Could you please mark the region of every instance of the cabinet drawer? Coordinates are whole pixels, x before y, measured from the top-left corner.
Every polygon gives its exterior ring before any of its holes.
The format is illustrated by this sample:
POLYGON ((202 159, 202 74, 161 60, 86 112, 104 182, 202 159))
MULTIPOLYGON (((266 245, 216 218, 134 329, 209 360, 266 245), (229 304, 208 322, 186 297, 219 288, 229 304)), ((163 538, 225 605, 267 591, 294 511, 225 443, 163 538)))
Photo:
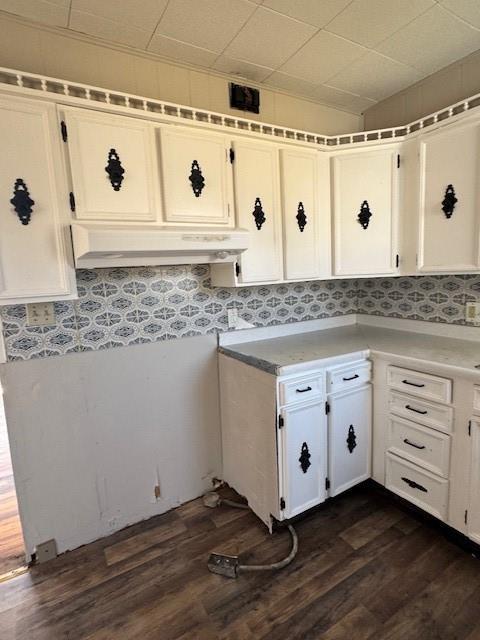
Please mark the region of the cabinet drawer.
POLYGON ((434 403, 394 391, 390 389, 389 396, 389 409, 391 413, 407 418, 421 424, 444 431, 451 432, 453 429, 453 408, 447 406, 434 403))
POLYGON ((447 404, 451 402, 452 394, 452 382, 450 380, 425 373, 401 368, 389 365, 387 373, 387 382, 390 387, 400 390, 425 399, 432 400, 447 404))
POLYGON ((409 460, 432 472, 448 478, 450 455, 450 436, 445 434, 400 418, 390 417, 389 424, 389 451, 409 460))
POLYGON ((447 517, 448 491, 449 481, 420 468, 412 463, 402 459, 391 453, 386 454, 386 488, 440 519, 445 521, 447 517))
POLYGON ((303 376, 285 380, 279 383, 279 396, 281 405, 285 405, 320 397, 325 394, 324 385, 324 376, 320 373, 308 376, 303 376))
POLYGON ((367 361, 364 360, 334 368, 327 371, 327 387, 328 393, 347 390, 355 386, 363 384, 369 381, 371 376, 371 363, 367 361))

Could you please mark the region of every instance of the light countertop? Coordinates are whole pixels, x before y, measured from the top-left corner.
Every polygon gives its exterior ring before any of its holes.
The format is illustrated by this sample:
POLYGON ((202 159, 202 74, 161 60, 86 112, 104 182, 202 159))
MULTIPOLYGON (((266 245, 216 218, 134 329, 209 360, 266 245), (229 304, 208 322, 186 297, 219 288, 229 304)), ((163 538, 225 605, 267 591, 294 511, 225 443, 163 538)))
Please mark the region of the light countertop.
POLYGON ((357 324, 349 326, 328 329, 218 347, 220 352, 270 373, 278 375, 304 369, 306 364, 313 365, 318 361, 319 367, 324 361, 346 355, 362 358, 371 353, 394 355, 448 366, 474 373, 480 374, 480 369, 475 368, 480 364, 480 342, 399 330, 357 324))

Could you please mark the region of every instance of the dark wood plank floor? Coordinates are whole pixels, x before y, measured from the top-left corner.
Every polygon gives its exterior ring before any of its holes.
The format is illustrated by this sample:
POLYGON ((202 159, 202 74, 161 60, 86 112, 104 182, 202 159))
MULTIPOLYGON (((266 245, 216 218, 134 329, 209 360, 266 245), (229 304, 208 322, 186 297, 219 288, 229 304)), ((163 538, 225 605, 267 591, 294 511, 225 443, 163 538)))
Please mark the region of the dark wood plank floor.
POLYGON ((6 428, 0 394, 0 576, 25 564, 25 554, 16 496, 6 428))
POLYGON ((281 639, 368 640, 480 640, 480 562, 444 538, 442 534, 371 487, 361 486, 329 502, 295 523, 301 544, 297 558, 289 567, 277 573, 245 574, 234 580, 208 573, 206 563, 210 551, 243 552, 243 561, 270 561, 283 556, 289 549, 289 533, 281 531, 270 537, 253 514, 227 507, 208 511, 199 500, 70 553, 0 585, 0 637, 4 640, 225 640, 281 639))

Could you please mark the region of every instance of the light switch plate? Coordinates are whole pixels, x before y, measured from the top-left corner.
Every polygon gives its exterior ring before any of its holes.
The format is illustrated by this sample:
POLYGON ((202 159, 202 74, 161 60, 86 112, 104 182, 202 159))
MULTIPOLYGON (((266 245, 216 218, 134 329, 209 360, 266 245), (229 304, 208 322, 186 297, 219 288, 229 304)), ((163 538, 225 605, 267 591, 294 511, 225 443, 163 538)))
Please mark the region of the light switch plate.
POLYGON ((466 302, 466 312, 465 316, 466 322, 471 324, 480 325, 480 303, 472 302, 466 302))
POLYGON ((55 311, 53 302, 46 302, 44 303, 31 303, 26 305, 27 311, 27 326, 46 326, 55 324, 55 311))

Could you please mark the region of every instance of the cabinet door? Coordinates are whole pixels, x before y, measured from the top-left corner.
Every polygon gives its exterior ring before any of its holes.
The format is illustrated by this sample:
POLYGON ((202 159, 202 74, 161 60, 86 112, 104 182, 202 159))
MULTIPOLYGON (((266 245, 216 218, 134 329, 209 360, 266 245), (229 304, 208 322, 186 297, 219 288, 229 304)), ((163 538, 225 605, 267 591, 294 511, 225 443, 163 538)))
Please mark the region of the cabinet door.
POLYGON ((230 205, 231 185, 230 140, 223 136, 199 133, 191 129, 186 130, 171 126, 160 129, 162 160, 163 187, 165 218, 166 222, 220 225, 227 225, 233 222, 233 209, 230 205))
POLYGON ((480 544, 480 423, 476 420, 472 420, 471 425, 471 438, 472 442, 471 465, 470 499, 468 513, 468 535, 471 539, 480 544))
POLYGON ((280 431, 281 445, 281 459, 280 463, 282 495, 285 501, 284 517, 290 518, 324 501, 325 497, 325 485, 327 462, 327 438, 326 419, 323 402, 315 404, 306 404, 282 410, 283 426, 280 431))
POLYGON ((236 212, 239 227, 250 230, 250 246, 240 257, 240 273, 239 280, 243 283, 251 283, 281 280, 283 275, 282 262, 281 217, 280 212, 278 150, 275 145, 244 141, 237 141, 234 145, 235 152, 234 169, 234 183, 236 212))
POLYGON ((328 431, 329 437, 329 464, 330 496, 334 496, 370 477, 371 441, 371 386, 369 384, 351 391, 331 396, 329 400, 330 410, 328 431))
POLYGON ((65 108, 62 114, 67 126, 68 137, 67 141, 73 189, 75 197, 75 214, 78 219, 85 220, 130 221, 156 221, 160 210, 158 191, 159 176, 155 148, 155 130, 153 124, 133 118, 71 108, 65 108))
POLYGON ((418 270, 422 272, 441 271, 466 271, 479 269, 479 218, 478 214, 480 190, 477 185, 479 180, 480 126, 477 122, 469 125, 449 127, 426 136, 420 143, 420 189, 418 270))
POLYGON ((65 209, 68 201, 67 192, 61 180, 65 178, 62 168, 55 107, 47 103, 4 97, 0 98, 0 137, 1 141, 0 168, 0 293, 1 303, 30 302, 73 298, 75 294, 75 275, 71 260, 68 221, 60 216, 60 205, 65 209))
POLYGON ((281 150, 281 177, 284 244, 284 257, 285 279, 292 280, 325 277, 330 276, 330 200, 329 177, 329 160, 318 152, 291 148, 281 150))
POLYGON ((391 274, 396 273, 398 198, 398 184, 397 149, 375 151, 358 151, 350 153, 343 153, 333 158, 333 203, 334 235, 334 274, 346 276, 391 274))

